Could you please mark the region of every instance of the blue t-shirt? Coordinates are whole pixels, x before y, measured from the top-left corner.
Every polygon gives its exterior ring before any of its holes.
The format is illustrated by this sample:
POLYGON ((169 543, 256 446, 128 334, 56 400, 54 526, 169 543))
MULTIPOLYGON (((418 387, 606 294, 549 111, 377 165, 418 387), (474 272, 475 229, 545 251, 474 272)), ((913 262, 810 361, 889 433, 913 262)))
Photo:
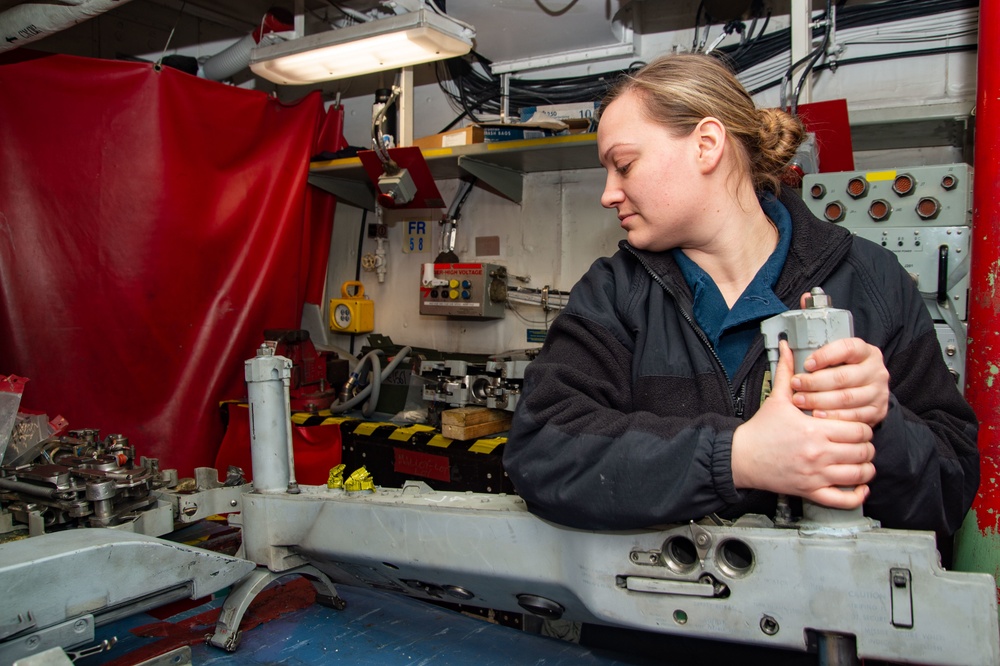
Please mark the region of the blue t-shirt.
POLYGON ((730 310, 717 286, 709 275, 679 249, 671 251, 693 295, 693 312, 695 319, 707 336, 730 378, 735 375, 764 319, 788 310, 773 291, 786 259, 791 240, 792 228, 790 213, 772 194, 764 194, 760 200, 763 210, 774 223, 780 236, 776 248, 730 310))

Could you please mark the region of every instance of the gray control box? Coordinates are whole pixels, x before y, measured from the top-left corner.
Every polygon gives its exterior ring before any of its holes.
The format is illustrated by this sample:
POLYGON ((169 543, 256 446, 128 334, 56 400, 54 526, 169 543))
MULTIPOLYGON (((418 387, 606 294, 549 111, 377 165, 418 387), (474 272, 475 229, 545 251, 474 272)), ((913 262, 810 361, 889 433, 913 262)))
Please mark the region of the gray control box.
POLYGON ((439 315, 458 318, 495 319, 503 318, 505 313, 507 269, 497 264, 474 263, 428 263, 422 265, 420 292, 420 315, 439 315))

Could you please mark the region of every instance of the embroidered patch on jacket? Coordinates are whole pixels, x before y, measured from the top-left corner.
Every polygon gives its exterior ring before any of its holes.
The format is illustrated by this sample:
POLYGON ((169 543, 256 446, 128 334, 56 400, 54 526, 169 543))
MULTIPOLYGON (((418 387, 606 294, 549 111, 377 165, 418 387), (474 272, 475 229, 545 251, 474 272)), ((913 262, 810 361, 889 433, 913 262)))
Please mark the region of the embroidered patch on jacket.
POLYGON ((771 370, 766 370, 764 374, 762 383, 760 404, 763 405, 764 400, 771 394, 772 388, 771 370))

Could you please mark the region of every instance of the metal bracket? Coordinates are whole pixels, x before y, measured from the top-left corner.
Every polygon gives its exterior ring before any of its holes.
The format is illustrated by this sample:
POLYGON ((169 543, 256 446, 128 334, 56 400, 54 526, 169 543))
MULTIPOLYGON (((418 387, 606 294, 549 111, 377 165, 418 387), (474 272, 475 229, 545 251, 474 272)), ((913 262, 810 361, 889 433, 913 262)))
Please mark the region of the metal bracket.
POLYGON ((475 159, 461 154, 458 158, 458 166, 465 171, 475 176, 495 189, 513 202, 520 204, 523 198, 523 173, 515 170, 475 159))
POLYGON ((307 565, 279 572, 273 572, 265 568, 259 568, 250 574, 232 589, 223 606, 213 634, 206 635, 206 643, 233 653, 238 648, 241 638, 240 624, 244 615, 255 597, 272 582, 291 575, 300 575, 310 579, 317 593, 317 602, 322 605, 341 610, 346 607, 346 603, 338 596, 334 585, 327 575, 310 565, 307 565))

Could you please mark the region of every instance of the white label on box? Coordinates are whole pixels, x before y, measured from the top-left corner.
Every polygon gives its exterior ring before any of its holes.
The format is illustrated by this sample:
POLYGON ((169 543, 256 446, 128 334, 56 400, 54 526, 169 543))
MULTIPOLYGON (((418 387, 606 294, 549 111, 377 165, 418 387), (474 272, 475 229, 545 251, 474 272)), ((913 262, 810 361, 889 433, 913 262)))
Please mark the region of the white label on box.
POLYGON ((460 132, 453 134, 449 134, 442 136, 442 147, 449 147, 467 145, 467 132, 460 132))

